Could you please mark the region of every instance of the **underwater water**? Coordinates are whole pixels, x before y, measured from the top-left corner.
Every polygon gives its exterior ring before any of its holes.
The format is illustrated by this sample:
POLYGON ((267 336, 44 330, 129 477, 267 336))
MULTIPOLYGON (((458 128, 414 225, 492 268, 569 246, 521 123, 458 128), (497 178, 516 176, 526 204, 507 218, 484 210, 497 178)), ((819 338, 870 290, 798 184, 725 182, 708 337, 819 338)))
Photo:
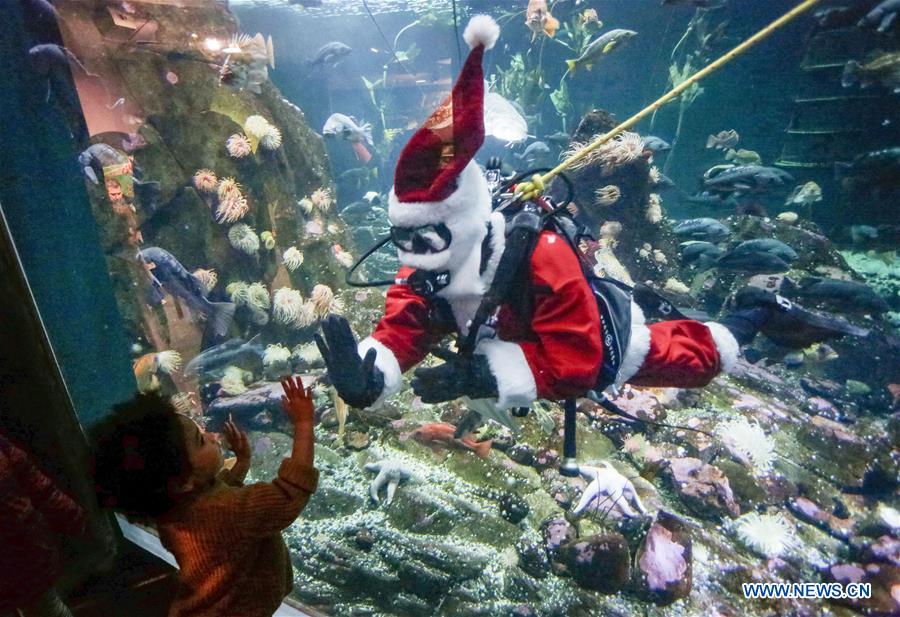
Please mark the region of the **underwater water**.
MULTIPOLYGON (((291 450, 290 429, 280 408, 280 378, 295 373, 314 386, 319 490, 285 536, 295 566, 293 600, 330 615, 886 615, 900 612, 900 516, 898 498, 900 415, 900 216, 900 26, 890 19, 897 2, 827 0, 788 23, 570 169, 545 190, 585 232, 577 248, 589 271, 655 291, 683 315, 704 321, 724 318, 745 286, 775 291, 825 320, 823 341, 791 326, 757 336, 735 364, 702 388, 624 386, 608 395, 622 415, 580 392, 575 402, 578 476, 564 476, 564 413, 561 401, 540 400, 522 417, 487 412, 472 426, 468 398, 425 404, 405 376, 399 391, 375 411, 348 407, 333 388, 313 337, 328 314, 343 314, 360 340, 385 316, 385 287, 350 286, 346 275, 366 252, 390 233, 389 196, 402 149, 448 95, 470 52, 461 35, 473 14, 490 14, 500 26, 500 40, 484 57, 486 139, 474 159, 483 167, 496 157, 501 178, 553 167, 799 4, 796 0, 700 0, 398 1, 16 0, 3 8, 4 73, 0 201, 73 399, 86 426, 136 390, 158 392, 214 432, 231 416, 249 435, 254 455, 250 480, 268 481, 291 450), (744 583, 866 583, 866 598, 746 598, 744 583), (462 422, 473 429, 460 440, 452 433, 462 422)), ((352 280, 393 282, 400 263, 390 242, 362 262, 352 280)), ((551 357, 563 369, 578 358, 551 357)))

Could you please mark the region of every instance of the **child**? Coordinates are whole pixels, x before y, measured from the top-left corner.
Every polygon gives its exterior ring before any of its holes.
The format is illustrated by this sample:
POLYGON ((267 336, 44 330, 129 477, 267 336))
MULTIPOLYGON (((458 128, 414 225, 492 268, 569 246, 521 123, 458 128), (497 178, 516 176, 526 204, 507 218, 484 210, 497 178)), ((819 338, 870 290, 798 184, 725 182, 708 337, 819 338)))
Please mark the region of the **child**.
POLYGON ((300 378, 282 380, 284 389, 283 406, 294 426, 293 452, 282 464, 274 482, 243 486, 251 455, 246 435, 230 421, 225 424, 225 437, 238 459, 232 470, 223 470, 223 458, 216 440, 155 395, 141 395, 117 408, 95 431, 95 472, 100 502, 136 519, 156 522, 163 545, 174 554, 180 568, 178 592, 169 613, 170 617, 270 617, 292 588, 292 570, 288 551, 280 532, 291 524, 303 509, 317 486, 318 472, 313 466, 313 408, 310 389, 304 389, 300 378))

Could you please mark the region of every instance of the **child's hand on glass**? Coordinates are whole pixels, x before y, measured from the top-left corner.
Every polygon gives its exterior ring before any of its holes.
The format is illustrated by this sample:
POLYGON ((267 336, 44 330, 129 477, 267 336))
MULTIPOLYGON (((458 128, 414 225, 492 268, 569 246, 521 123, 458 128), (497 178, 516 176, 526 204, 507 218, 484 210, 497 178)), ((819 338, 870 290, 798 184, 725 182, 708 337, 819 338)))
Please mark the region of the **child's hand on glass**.
POLYGON ((301 425, 312 427, 314 420, 314 410, 312 388, 304 388, 302 381, 300 377, 288 377, 281 381, 285 394, 282 398, 282 405, 287 415, 295 426, 301 425))
POLYGON ((251 450, 246 432, 239 430, 229 414, 229 418, 224 425, 223 434, 228 448, 235 454, 238 461, 250 460, 251 456, 251 450))

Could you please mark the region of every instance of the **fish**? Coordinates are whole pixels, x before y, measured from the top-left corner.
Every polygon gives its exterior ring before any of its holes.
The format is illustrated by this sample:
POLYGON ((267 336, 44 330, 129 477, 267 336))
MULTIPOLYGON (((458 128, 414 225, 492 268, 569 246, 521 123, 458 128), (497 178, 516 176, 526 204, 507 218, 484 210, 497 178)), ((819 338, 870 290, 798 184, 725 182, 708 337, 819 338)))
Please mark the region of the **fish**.
POLYGON ((579 16, 579 20, 582 25, 588 27, 595 29, 602 27, 602 23, 599 19, 596 9, 590 8, 586 8, 579 16))
POLYGON ((682 201, 700 206, 720 208, 720 207, 735 208, 738 206, 737 200, 732 193, 725 196, 718 194, 704 191, 693 195, 686 195, 682 197, 682 201))
POLYGON ((358 185, 369 177, 370 169, 363 167, 347 169, 339 175, 337 179, 339 183, 353 183, 358 185))
POLYGON ((872 186, 877 189, 884 188, 895 188, 900 186, 900 145, 880 150, 867 152, 856 156, 850 163, 840 163, 835 165, 835 173, 838 179, 845 183, 858 184, 862 183, 872 186))
POLYGON ((736 252, 730 251, 719 257, 715 262, 714 266, 720 270, 731 272, 738 272, 750 274, 776 273, 785 272, 790 269, 790 264, 775 254, 763 251, 752 252, 748 251, 736 252))
POLYGON ((353 51, 352 48, 338 41, 334 41, 325 44, 318 50, 310 62, 310 65, 314 67, 323 66, 333 67, 334 66, 353 51))
POLYGON ((388 220, 387 210, 377 205, 364 201, 358 201, 350 204, 341 210, 339 214, 340 218, 350 225, 354 227, 370 226, 388 220))
POLYGON ((532 32, 532 43, 540 35, 545 35, 549 37, 554 37, 560 25, 559 21, 550 13, 546 0, 529 0, 526 11, 526 25, 532 32))
POLYGON ((206 349, 193 358, 185 367, 184 374, 188 376, 198 376, 226 366, 235 364, 241 357, 252 356, 261 362, 265 352, 265 347, 260 341, 260 335, 258 334, 246 342, 240 338, 236 338, 206 349))
POLYGON ((514 154, 517 159, 528 164, 533 164, 545 157, 550 153, 550 149, 548 145, 541 141, 536 141, 528 145, 523 152, 514 154))
POLYGON ((76 56, 67 48, 57 44, 49 43, 32 46, 28 51, 29 61, 33 69, 38 75, 46 80, 47 88, 46 101, 50 101, 54 82, 59 89, 60 84, 71 84, 70 68, 75 67, 86 76, 97 77, 97 75, 88 71, 76 56))
POLYGON ((560 131, 551 134, 544 137, 544 141, 563 147, 566 146, 570 143, 571 139, 570 135, 565 132, 560 131))
POLYGON ((736 150, 729 148, 726 153, 725 159, 732 162, 736 165, 742 166, 751 165, 761 165, 762 161, 761 158, 757 152, 751 150, 741 149, 736 150))
POLYGON ((644 145, 644 149, 656 153, 671 150, 671 145, 661 138, 651 135, 643 136, 642 139, 644 145))
POLYGON ((632 38, 637 35, 637 32, 625 29, 614 29, 598 37, 592 42, 587 47, 584 51, 578 58, 566 60, 567 70, 570 73, 574 72, 579 68, 583 66, 589 70, 600 58, 623 45, 632 38))
POLYGON ((735 167, 721 172, 712 177, 703 180, 703 187, 710 192, 729 193, 763 192, 770 191, 773 187, 782 186, 789 181, 793 181, 793 177, 779 168, 753 165, 735 167))
POLYGON ((811 181, 796 187, 787 198, 785 205, 803 205, 810 206, 814 203, 822 201, 822 191, 820 186, 813 181, 811 181))
POLYGON ((715 148, 725 150, 736 146, 740 138, 736 130, 733 129, 729 130, 723 130, 716 134, 707 136, 706 148, 715 148))
POLYGON ((439 422, 422 425, 414 430, 411 436, 418 442, 424 445, 433 447, 436 445, 455 446, 460 449, 471 451, 483 459, 488 457, 492 446, 492 440, 488 440, 477 442, 470 436, 465 436, 459 439, 454 438, 456 427, 452 424, 439 422))
POLYGON ((891 52, 874 55, 864 64, 854 60, 848 61, 844 68, 841 82, 843 87, 848 88, 858 83, 863 88, 867 88, 878 82, 895 94, 900 93, 900 52, 891 52))
POLYGON ((898 12, 900 12, 900 0, 883 0, 868 13, 857 23, 857 27, 862 28, 871 28, 877 25, 877 32, 883 33, 889 30, 897 19, 898 12))
POLYGON ((721 242, 731 235, 730 229, 719 221, 712 218, 702 217, 681 221, 674 225, 673 229, 673 233, 677 236, 694 240, 700 240, 715 243, 721 242))
POLYGON ((877 228, 867 225, 851 225, 849 228, 849 234, 853 244, 860 244, 879 238, 879 232, 877 228))
POLYGON ((508 100, 496 92, 489 92, 485 95, 484 106, 484 124, 486 136, 492 136, 505 142, 509 145, 523 142, 528 136, 528 124, 522 113, 508 100))
POLYGON ((138 256, 151 278, 156 299, 161 299, 162 289, 174 297, 183 299, 191 309, 206 316, 209 321, 216 336, 225 336, 235 313, 235 305, 230 302, 212 302, 207 299, 205 289, 201 282, 192 274, 169 252, 159 247, 148 247, 138 252, 138 256))
POLYGON ((147 353, 134 361, 133 368, 139 392, 144 393, 159 390, 160 384, 157 373, 161 371, 166 374, 170 374, 179 368, 181 363, 181 357, 178 352, 171 350, 147 353))
POLYGON ((740 243, 729 252, 734 255, 749 255, 757 253, 768 253, 778 257, 787 262, 793 262, 799 257, 795 250, 785 243, 773 238, 761 238, 744 241, 740 243))
POLYGON ((783 294, 790 298, 796 298, 821 304, 848 313, 881 314, 890 310, 888 302, 865 283, 830 278, 812 277, 805 277, 795 284, 790 281, 785 283, 782 287, 783 294))
POLYGON ((682 261, 687 264, 694 264, 703 270, 707 269, 713 266, 715 262, 724 252, 721 248, 710 242, 704 241, 689 241, 680 244, 682 261))
POLYGON ((820 363, 831 361, 837 359, 839 356, 837 352, 830 346, 823 343, 814 343, 803 350, 803 357, 807 362, 820 363))
POLYGON ((364 142, 372 146, 374 145, 372 134, 371 125, 368 123, 359 124, 354 118, 338 113, 333 113, 327 119, 322 132, 324 137, 331 138, 340 136, 343 139, 353 143, 364 142))

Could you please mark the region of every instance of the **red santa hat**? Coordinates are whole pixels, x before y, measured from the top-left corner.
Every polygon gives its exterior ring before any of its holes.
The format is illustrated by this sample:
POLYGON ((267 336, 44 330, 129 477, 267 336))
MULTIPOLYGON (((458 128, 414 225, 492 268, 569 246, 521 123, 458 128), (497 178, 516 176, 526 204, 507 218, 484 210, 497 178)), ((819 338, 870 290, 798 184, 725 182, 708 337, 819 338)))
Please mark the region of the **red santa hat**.
POLYGON ((489 15, 478 15, 471 19, 464 32, 463 36, 471 50, 450 95, 411 138, 400 155, 395 172, 394 188, 390 198, 391 219, 402 219, 404 225, 426 224, 432 220, 447 198, 457 191, 461 174, 484 142, 484 79, 482 65, 484 51, 493 47, 499 36, 500 28, 489 15), (434 204, 435 209, 428 208, 428 204, 434 204))

